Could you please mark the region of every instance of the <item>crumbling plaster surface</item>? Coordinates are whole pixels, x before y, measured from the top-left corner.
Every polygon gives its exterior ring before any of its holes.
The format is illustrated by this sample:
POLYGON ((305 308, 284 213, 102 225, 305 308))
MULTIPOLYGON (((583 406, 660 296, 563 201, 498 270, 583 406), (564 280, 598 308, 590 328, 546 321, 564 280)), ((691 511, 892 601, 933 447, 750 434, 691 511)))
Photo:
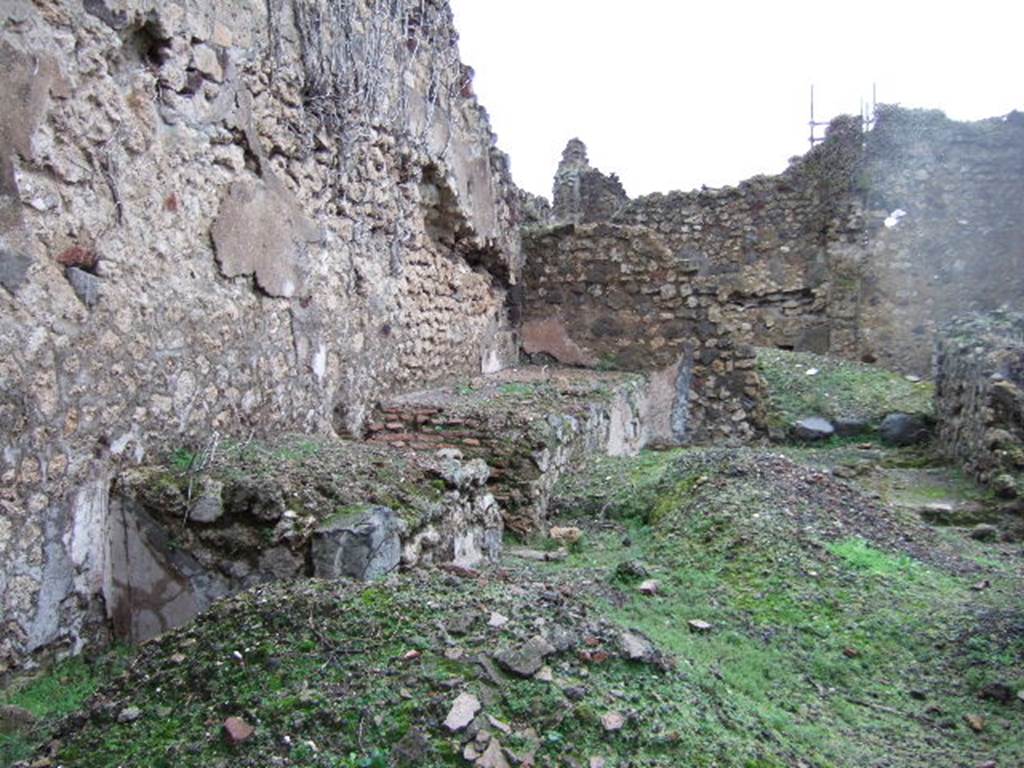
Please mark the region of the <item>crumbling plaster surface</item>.
POLYGON ((153 2, 149 0, 10 0, 0 11, 0 341, 0 504, 0 671, 46 648, 76 649, 106 623, 98 594, 111 565, 100 536, 108 521, 108 484, 123 468, 177 447, 202 445, 212 433, 270 433, 282 430, 358 433, 378 396, 446 377, 502 368, 515 360, 518 349, 505 297, 519 282, 521 256, 513 222, 516 194, 457 52, 450 11, 443 0, 339 3, 311 0, 153 2))

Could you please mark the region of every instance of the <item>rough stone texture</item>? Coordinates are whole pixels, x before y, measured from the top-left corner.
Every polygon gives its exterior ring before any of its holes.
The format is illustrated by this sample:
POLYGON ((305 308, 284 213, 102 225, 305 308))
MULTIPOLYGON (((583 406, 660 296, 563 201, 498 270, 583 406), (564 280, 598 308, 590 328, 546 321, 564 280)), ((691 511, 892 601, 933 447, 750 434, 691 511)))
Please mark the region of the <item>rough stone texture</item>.
POLYGON ((524 305, 523 350, 535 360, 553 359, 564 364, 647 372, 649 376, 648 442, 672 444, 716 438, 750 439, 760 428, 762 383, 755 369, 754 348, 736 341, 750 334, 724 308, 717 279, 699 275, 699 267, 671 250, 657 232, 648 227, 599 224, 562 225, 525 232, 523 244, 529 255, 524 273, 527 290, 524 305))
POLYGON ((521 259, 514 219, 521 200, 459 59, 450 10, 443 0, 339 3, 314 0, 155 2, 151 0, 56 0, 42 4, 14 0, 0 9, 0 393, 0 505, 0 671, 42 649, 77 651, 101 623, 107 506, 82 508, 83 492, 107 498, 109 483, 127 468, 181 445, 202 445, 214 431, 245 436, 292 431, 357 434, 378 397, 435 381, 500 369, 517 360, 513 294, 518 291, 521 259), (85 270, 88 292, 66 280, 65 267, 85 270))
POLYGON ((938 446, 981 481, 992 485, 993 489, 1005 496, 1024 496, 1024 313, 997 312, 985 315, 971 315, 952 321, 941 328, 937 343, 936 366, 936 414, 938 421, 938 446))
POLYGON ((313 572, 315 577, 330 579, 345 577, 360 580, 372 580, 386 575, 397 568, 401 559, 401 535, 406 529, 400 517, 392 510, 385 507, 369 507, 364 509, 338 515, 319 526, 313 535, 312 546, 313 572))
POLYGON ((101 551, 99 586, 115 636, 141 642, 185 623, 220 597, 269 581, 304 577, 374 579, 401 567, 448 562, 471 568, 499 558, 502 538, 502 511, 486 484, 491 470, 480 460, 462 461, 459 456, 408 452, 375 445, 296 435, 279 442, 221 447, 220 456, 196 471, 158 465, 129 470, 118 479, 108 513, 93 515, 108 525, 96 545, 101 551))
POLYGON ((927 442, 931 437, 932 431, 928 423, 920 416, 901 413, 891 413, 884 418, 879 426, 879 434, 884 443, 896 446, 908 446, 927 442))

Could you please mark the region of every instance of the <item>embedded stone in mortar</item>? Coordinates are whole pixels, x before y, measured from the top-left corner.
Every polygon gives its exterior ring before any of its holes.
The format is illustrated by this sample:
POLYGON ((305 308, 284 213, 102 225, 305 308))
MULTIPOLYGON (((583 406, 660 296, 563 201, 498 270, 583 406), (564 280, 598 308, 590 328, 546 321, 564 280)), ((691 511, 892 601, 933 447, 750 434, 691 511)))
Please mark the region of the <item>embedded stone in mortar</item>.
POLYGON ((345 577, 361 580, 371 580, 386 575, 398 567, 401 556, 401 534, 405 532, 406 525, 394 511, 386 507, 366 507, 349 514, 340 514, 322 524, 313 535, 312 554, 314 574, 317 578, 333 579, 345 577))

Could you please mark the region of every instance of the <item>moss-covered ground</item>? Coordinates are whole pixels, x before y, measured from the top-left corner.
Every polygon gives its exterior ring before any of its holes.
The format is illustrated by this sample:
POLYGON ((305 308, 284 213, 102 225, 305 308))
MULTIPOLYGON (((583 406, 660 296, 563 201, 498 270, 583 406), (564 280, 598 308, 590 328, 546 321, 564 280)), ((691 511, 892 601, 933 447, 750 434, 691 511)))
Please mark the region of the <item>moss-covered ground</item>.
POLYGON ((794 352, 761 347, 758 351, 758 370, 766 381, 768 394, 767 411, 769 425, 787 426, 802 418, 817 416, 828 419, 856 419, 875 425, 889 413, 898 412, 927 416, 933 413, 934 384, 926 381, 913 381, 899 374, 873 366, 805 352, 794 352))
MULTIPOLYGON (((511 764, 627 766, 960 766, 1024 764, 1024 576, 1019 544, 974 542, 960 529, 936 529, 877 491, 877 473, 903 472, 901 453, 874 448, 872 472, 841 481, 828 468, 848 463, 854 447, 811 452, 684 450, 597 461, 565 481, 556 496, 560 522, 580 525, 585 536, 563 561, 507 560, 501 568, 480 573, 416 572, 372 585, 308 581, 257 588, 220 603, 196 623, 127 654, 123 650, 92 663, 70 661, 3 697, 43 718, 25 734, 3 737, 4 765, 24 756, 34 744, 40 766, 467 766, 462 744, 479 729, 499 740, 511 764), (540 676, 522 680, 501 670, 493 656, 538 634, 555 645, 540 676), (483 710, 468 730, 453 735, 442 724, 457 695, 475 694, 483 710), (659 655, 645 662, 628 660, 620 638, 628 630, 650 639, 659 655), (227 717, 241 717, 256 729, 251 739, 232 747, 221 729, 227 717), (637 589, 646 578, 659 582, 654 596, 637 589), (622 715, 622 729, 608 730, 608 715, 622 715), (711 626, 694 632, 694 619, 711 626)), ((960 477, 942 493, 974 493, 960 477)))

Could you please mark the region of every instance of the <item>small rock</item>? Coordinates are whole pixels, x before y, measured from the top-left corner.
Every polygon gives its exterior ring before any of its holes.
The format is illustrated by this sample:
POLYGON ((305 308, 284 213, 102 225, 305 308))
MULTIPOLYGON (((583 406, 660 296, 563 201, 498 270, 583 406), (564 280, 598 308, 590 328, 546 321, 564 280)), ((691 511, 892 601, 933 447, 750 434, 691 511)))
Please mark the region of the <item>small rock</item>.
POLYGON ((653 596, 658 594, 660 585, 657 580, 649 579, 644 581, 639 585, 638 590, 640 593, 648 596, 653 596))
POLYGON ((223 727, 223 731, 229 743, 233 745, 241 744, 253 736, 254 732, 254 728, 243 719, 239 717, 229 717, 224 722, 223 727))
POLYGON ((994 525, 982 523, 975 526, 970 533, 970 537, 975 540, 985 542, 991 542, 997 540, 999 533, 998 528, 994 525))
POLYGON ((524 678, 533 676, 543 667, 545 657, 554 653, 556 649, 543 638, 539 637, 534 637, 519 647, 499 652, 495 657, 499 665, 507 671, 524 678))
POLYGON ((922 417, 901 413, 894 413, 886 416, 879 427, 879 433, 883 442, 889 445, 900 446, 907 446, 919 444, 927 441, 931 436, 931 429, 922 417))
POLYGON ((964 719, 972 730, 976 733, 979 733, 983 731, 985 727, 985 721, 982 716, 973 714, 966 714, 964 719))
POLYGON ((467 727, 473 720, 482 707, 479 700, 470 693, 462 693, 455 699, 444 723, 445 727, 452 732, 457 732, 467 727))
POLYGON ((492 612, 488 622, 488 626, 499 629, 505 626, 509 621, 508 617, 496 612, 492 612))
POLYGON ((637 560, 628 560, 618 564, 616 568, 616 575, 621 578, 628 579, 645 579, 650 575, 646 566, 641 562, 637 560))
POLYGON ((642 635, 636 632, 627 631, 620 634, 620 645, 624 658, 631 661, 649 662, 655 659, 658 654, 652 642, 642 635))
POLYGON ((904 376, 905 380, 911 383, 920 383, 923 379, 919 376, 910 374, 904 376))
POLYGON ((607 732, 619 732, 624 726, 626 721, 624 715, 616 711, 610 711, 603 715, 601 719, 602 725, 607 732))
POLYGON ((712 625, 705 621, 696 619, 688 621, 688 626, 691 632, 695 633, 704 634, 709 633, 712 629, 712 625))
POLYGON ((117 721, 123 724, 135 722, 141 718, 142 712, 140 708, 133 706, 124 709, 118 714, 117 721))
POLYGON ((476 762, 477 768, 510 768, 509 764, 504 755, 504 752, 500 743, 497 739, 492 739, 483 753, 476 762))
POLYGON ((512 732, 511 726, 490 715, 487 715, 487 720, 490 725, 497 730, 506 735, 510 735, 512 732))
POLYGON ((582 686, 570 686, 565 688, 563 692, 566 697, 571 701, 575 701, 577 702, 582 700, 586 697, 587 689, 582 686))
POLYGON ((534 675, 534 679, 543 682, 553 682, 554 678, 553 672, 550 666, 544 666, 534 675))
POLYGON ((1005 705, 1010 704, 1014 697, 1014 693, 1010 686, 1000 682, 996 682, 985 685, 979 692, 979 698, 992 701, 1005 705))
POLYGON ((607 763, 604 758, 595 756, 590 758, 589 763, 589 768, 606 768, 607 763))
POLYGON ((478 618, 478 614, 472 611, 467 611, 458 614, 448 621, 446 628, 447 632, 454 636, 458 636, 465 635, 471 631, 478 618))
POLYGON ((800 420, 794 426, 793 430, 794 436, 798 439, 806 441, 816 441, 828 439, 835 434, 835 429, 829 421, 819 417, 813 417, 800 420))
POLYGON ((847 647, 843 649, 843 655, 851 659, 860 657, 860 652, 856 649, 851 647, 847 647))
POLYGON ((577 527, 552 527, 549 532, 550 538, 564 545, 572 545, 581 540, 583 534, 581 529, 577 527))

